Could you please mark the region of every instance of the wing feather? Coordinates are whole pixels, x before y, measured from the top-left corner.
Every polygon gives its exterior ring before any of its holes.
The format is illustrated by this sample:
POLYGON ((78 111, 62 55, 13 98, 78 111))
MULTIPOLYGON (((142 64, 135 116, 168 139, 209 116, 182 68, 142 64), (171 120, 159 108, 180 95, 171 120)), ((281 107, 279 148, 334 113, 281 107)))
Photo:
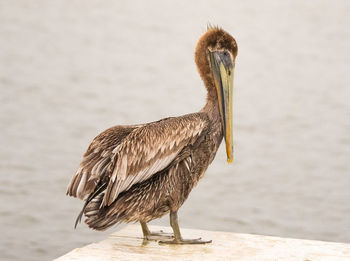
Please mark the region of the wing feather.
POLYGON ((106 130, 100 134, 92 141, 83 157, 83 158, 77 171, 73 177, 68 187, 67 192, 68 195, 84 199, 93 192, 100 181, 106 177, 108 177, 108 173, 111 163, 111 158, 124 138, 128 135, 135 129, 141 126, 134 125, 132 126, 115 126, 106 130))
POLYGON ((196 113, 174 118, 168 118, 160 121, 147 124, 139 128, 133 130, 120 144, 113 152, 114 154, 112 161, 110 173, 110 178, 103 201, 103 205, 107 206, 113 203, 121 192, 128 190, 131 186, 151 178, 154 174, 164 169, 172 163, 183 149, 187 146, 193 144, 208 126, 208 119, 206 115, 202 113, 196 113))

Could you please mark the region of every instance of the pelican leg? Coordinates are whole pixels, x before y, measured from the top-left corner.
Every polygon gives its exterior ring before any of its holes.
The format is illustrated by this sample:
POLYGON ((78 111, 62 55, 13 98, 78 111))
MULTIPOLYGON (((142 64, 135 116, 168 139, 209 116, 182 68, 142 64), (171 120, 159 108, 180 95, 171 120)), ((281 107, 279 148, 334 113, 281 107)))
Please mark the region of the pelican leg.
POLYGON ((173 234, 169 233, 165 233, 161 230, 158 232, 151 232, 148 227, 146 222, 144 222, 140 221, 144 238, 144 239, 149 240, 167 240, 174 238, 173 234))
POLYGON ((203 244, 210 243, 213 241, 211 240, 205 241, 200 238, 196 239, 183 239, 181 235, 180 230, 178 223, 178 220, 177 211, 171 211, 170 214, 170 224, 174 232, 174 239, 169 241, 159 241, 160 244, 203 244))

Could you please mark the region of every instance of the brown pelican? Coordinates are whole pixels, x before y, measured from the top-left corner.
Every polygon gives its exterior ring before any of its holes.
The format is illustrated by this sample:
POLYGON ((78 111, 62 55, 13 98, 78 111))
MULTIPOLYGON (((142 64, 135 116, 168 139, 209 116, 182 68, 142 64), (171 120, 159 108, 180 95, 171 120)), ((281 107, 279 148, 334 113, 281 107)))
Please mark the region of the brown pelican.
POLYGON ((84 206, 78 217, 75 226, 81 220, 82 214, 86 217, 85 222, 89 227, 98 230, 104 230, 115 224, 123 222, 140 222, 145 239, 163 239, 162 243, 185 244, 196 244, 212 242, 199 239, 183 239, 179 230, 177 212, 213 160, 223 137, 225 138, 227 157, 228 163, 233 161, 232 110, 232 101, 235 60, 237 53, 237 45, 235 39, 222 29, 215 27, 210 27, 199 40, 195 52, 195 61, 200 75, 207 90, 207 100, 203 109, 198 112, 177 117, 166 118, 158 121, 139 125, 119 126, 112 127, 99 134, 92 142, 85 153, 78 169, 68 187, 67 194, 85 200, 84 206), (147 226, 147 222, 160 217, 170 212, 170 224, 174 233, 167 241, 160 233, 151 233, 147 226))

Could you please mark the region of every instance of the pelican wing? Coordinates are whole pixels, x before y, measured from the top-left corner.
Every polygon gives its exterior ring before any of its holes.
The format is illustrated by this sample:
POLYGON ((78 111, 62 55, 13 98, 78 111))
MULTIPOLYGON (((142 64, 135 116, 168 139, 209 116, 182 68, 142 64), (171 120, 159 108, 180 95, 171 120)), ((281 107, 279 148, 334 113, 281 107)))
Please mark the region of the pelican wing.
POLYGON ((150 123, 134 130, 126 137, 114 151, 115 155, 112 162, 109 181, 103 201, 103 205, 107 206, 113 203, 121 192, 128 190, 133 185, 142 182, 148 179, 153 175, 169 166, 186 146, 193 144, 197 139, 201 135, 208 125, 208 120, 206 115, 201 113, 196 113, 174 118, 169 118, 156 122, 150 123))
POLYGON ((131 133, 134 129, 140 127, 135 125, 133 126, 115 126, 106 130, 100 134, 92 141, 83 157, 82 161, 77 171, 73 177, 67 189, 67 195, 77 197, 84 199, 93 192, 100 181, 102 181, 108 177, 108 172, 110 168, 113 151, 122 141, 125 137, 131 133))

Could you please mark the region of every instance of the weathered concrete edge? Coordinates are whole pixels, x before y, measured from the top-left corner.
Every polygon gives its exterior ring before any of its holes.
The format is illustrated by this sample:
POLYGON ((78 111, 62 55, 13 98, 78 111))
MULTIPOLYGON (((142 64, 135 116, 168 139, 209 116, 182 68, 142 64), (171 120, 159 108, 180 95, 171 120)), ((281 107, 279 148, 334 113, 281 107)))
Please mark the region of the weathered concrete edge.
MULTIPOLYGON (((159 260, 253 260, 297 260, 326 261, 337 260, 341 261, 350 260, 350 244, 341 243, 309 240, 245 234, 241 234, 226 232, 186 229, 182 229, 183 236, 189 238, 195 238, 200 236, 206 239, 212 239, 214 243, 203 245, 189 245, 179 246, 159 245, 155 242, 145 243, 142 238, 142 234, 139 225, 131 225, 118 232, 112 234, 105 240, 72 250, 72 251, 56 259, 57 261, 78 260, 150 260, 154 261, 159 260)), ((172 231, 167 227, 160 227, 152 226, 151 230, 157 230, 172 231)))

